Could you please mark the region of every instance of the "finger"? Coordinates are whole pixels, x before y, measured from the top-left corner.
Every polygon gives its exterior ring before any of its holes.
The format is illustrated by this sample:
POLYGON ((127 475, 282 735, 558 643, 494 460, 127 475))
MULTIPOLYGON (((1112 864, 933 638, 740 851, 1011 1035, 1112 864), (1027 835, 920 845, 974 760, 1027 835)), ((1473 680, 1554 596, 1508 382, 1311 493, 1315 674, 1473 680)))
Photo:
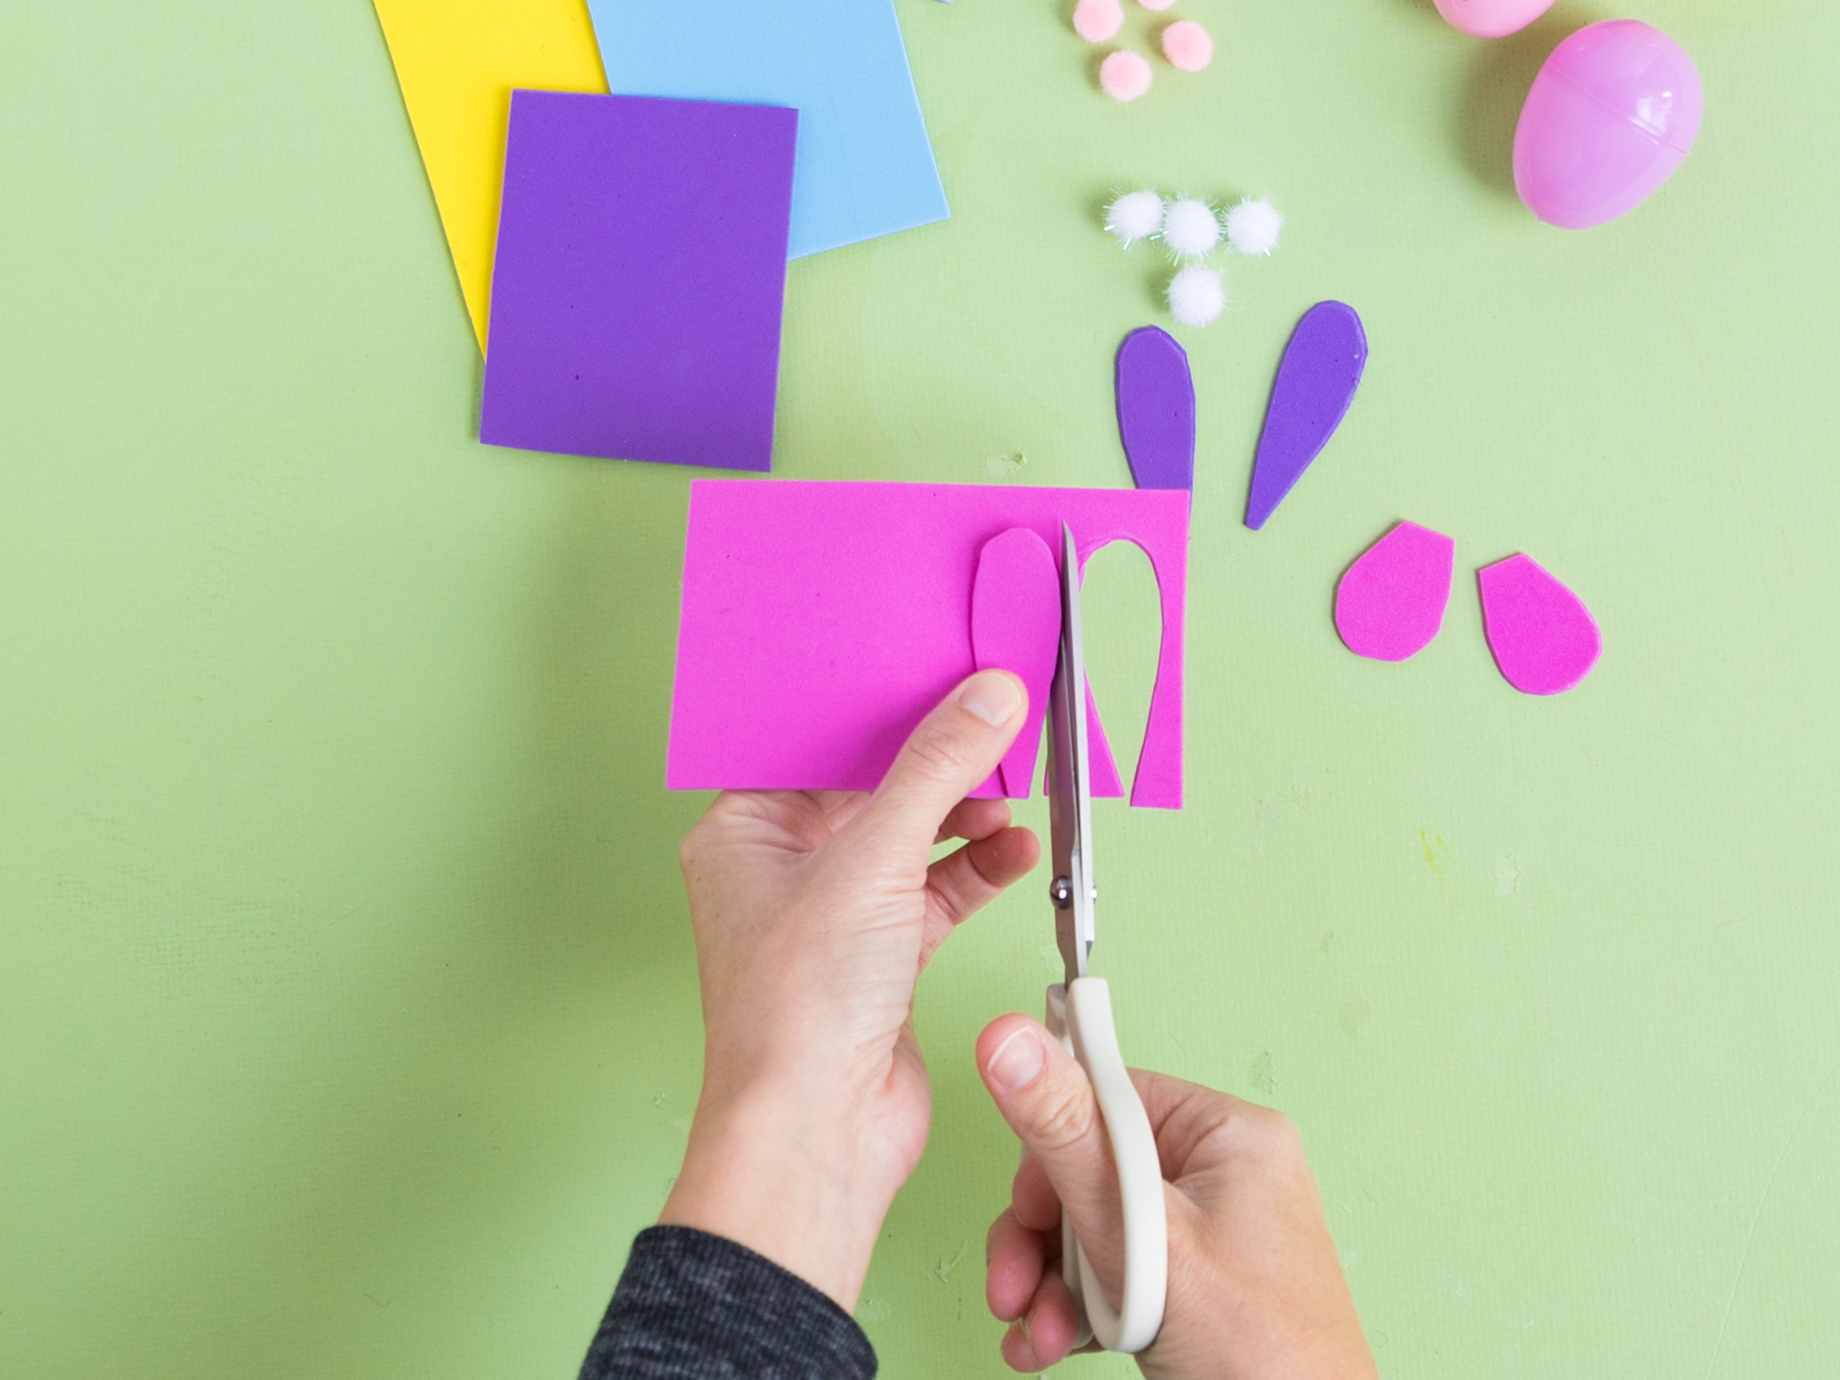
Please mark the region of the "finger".
POLYGON ((1040 842, 1030 829, 1013 826, 984 839, 974 840, 929 866, 927 876, 925 921, 922 942, 922 967, 953 929, 1035 868, 1040 856, 1040 842))
POLYGON ((1060 1202, 1041 1162, 1032 1155, 1025 1155, 1017 1171, 1012 1187, 1012 1209, 1021 1225, 1039 1233, 1058 1232, 1061 1216, 1060 1202))
POLYGON ((1006 1335, 1002 1349, 1005 1361, 1019 1371, 1037 1373, 1057 1364, 1071 1354, 1080 1330, 1079 1318, 1070 1293, 1057 1270, 1045 1274, 1026 1314, 1006 1335))
POLYGON ((1122 1272, 1122 1211, 1117 1172, 1093 1090, 1084 1070, 1044 1027, 1026 1017, 1014 1015, 1001 1018, 986 1028, 977 1042, 978 1063, 985 1083, 999 1109, 1029 1153, 1040 1162, 1105 1288, 1117 1289, 1122 1272))
POLYGON ((889 834, 889 843, 908 841, 925 848, 953 808, 991 775, 1026 719, 1027 692, 1021 680, 1007 671, 989 670, 974 675, 961 684, 914 729, 856 824, 889 834))
POLYGON ((1193 1168, 1204 1147, 1211 1144, 1223 1150, 1274 1127, 1283 1120, 1280 1114, 1222 1092, 1156 1072, 1131 1069, 1131 1075, 1156 1136, 1164 1178, 1174 1181, 1193 1168), (1222 1132, 1233 1133, 1223 1140, 1222 1132))
POLYGON ((933 843, 938 844, 954 838, 973 840, 986 838, 1011 824, 1012 816, 1009 801, 1001 799, 965 799, 952 809, 936 833, 933 843))
POLYGON ((987 1237, 986 1302, 993 1316, 1003 1322, 1013 1322, 1024 1316, 1037 1290, 1046 1265, 1045 1246, 1041 1234, 1028 1229, 1019 1222, 1013 1210, 1007 1210, 993 1222, 987 1237))
POLYGON ((833 834, 845 827, 866 805, 870 797, 866 791, 825 791, 816 793, 814 798, 830 830, 833 834))

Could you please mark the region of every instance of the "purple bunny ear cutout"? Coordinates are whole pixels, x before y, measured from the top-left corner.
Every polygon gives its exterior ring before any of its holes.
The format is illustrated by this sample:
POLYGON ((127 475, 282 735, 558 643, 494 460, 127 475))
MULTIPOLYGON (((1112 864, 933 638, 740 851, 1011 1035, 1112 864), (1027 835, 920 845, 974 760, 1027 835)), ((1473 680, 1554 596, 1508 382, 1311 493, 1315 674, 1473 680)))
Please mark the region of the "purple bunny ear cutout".
POLYGON ((1260 530, 1340 426, 1359 387, 1369 350, 1361 320, 1351 306, 1330 300, 1309 309, 1296 328, 1280 365, 1258 451, 1245 521, 1252 530, 1260 530))
POLYGON ((1115 372, 1116 406, 1122 443, 1138 489, 1193 489, 1196 439, 1196 397, 1187 357, 1181 346, 1166 332, 1151 325, 1128 334, 1117 353, 1115 372))

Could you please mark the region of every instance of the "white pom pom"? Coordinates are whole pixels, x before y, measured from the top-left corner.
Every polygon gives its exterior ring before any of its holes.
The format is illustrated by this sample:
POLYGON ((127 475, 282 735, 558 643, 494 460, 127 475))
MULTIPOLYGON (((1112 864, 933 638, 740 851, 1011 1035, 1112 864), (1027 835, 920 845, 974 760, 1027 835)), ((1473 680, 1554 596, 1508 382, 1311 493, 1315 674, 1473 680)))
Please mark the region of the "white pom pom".
POLYGON ((1180 269, 1172 279, 1166 292, 1170 314, 1181 324, 1199 327, 1208 325, 1221 315, 1225 306, 1225 295, 1219 274, 1199 263, 1180 269))
POLYGON ((1106 229, 1126 247, 1137 241, 1152 237, 1164 227, 1164 203, 1155 191, 1141 190, 1123 194, 1116 198, 1107 209, 1106 229))
POLYGON ((1240 254, 1250 256, 1269 255, 1278 245, 1284 218, 1269 201, 1246 199, 1226 213, 1226 232, 1231 247, 1240 254))
POLYGON ((1183 198, 1170 203, 1165 213, 1162 237, 1165 244, 1180 257, 1198 259, 1212 252, 1219 242, 1221 235, 1221 226, 1214 210, 1205 201, 1183 198))

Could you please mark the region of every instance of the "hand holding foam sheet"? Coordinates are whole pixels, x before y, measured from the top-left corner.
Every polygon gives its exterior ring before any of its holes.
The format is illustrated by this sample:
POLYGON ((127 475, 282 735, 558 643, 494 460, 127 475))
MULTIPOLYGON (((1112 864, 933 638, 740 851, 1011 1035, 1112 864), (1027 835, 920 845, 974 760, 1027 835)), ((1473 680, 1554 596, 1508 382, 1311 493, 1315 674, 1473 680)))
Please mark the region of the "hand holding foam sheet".
MULTIPOLYGON (((1073 528, 1083 562, 1111 540, 1131 540, 1147 553, 1161 590, 1163 636, 1146 734, 1131 798, 1136 805, 1179 809, 1182 798, 1182 676, 1189 500, 1187 492, 900 484, 702 480, 691 491, 667 778, 669 789, 873 790, 916 722, 952 687, 980 667, 973 636, 1014 615, 979 609, 981 563, 1021 544, 1011 529, 1024 529, 1054 550, 1063 519, 1073 528)), ((1014 641, 1059 629, 1059 600, 1044 606, 1032 579, 1020 595, 1021 617, 1047 621, 1014 641)), ((1028 789, 1027 779, 1009 782, 1018 796, 1028 789)))

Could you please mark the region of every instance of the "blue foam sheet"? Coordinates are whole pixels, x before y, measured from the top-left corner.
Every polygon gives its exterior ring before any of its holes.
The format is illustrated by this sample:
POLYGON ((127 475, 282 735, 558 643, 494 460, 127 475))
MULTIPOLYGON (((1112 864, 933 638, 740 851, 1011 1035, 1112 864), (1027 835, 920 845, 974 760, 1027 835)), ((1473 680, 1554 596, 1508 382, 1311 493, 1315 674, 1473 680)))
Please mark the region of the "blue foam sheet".
POLYGON ((731 101, 796 107, 800 111, 789 250, 795 258, 943 219, 950 213, 927 136, 892 0, 588 0, 610 91, 619 94, 731 101))

